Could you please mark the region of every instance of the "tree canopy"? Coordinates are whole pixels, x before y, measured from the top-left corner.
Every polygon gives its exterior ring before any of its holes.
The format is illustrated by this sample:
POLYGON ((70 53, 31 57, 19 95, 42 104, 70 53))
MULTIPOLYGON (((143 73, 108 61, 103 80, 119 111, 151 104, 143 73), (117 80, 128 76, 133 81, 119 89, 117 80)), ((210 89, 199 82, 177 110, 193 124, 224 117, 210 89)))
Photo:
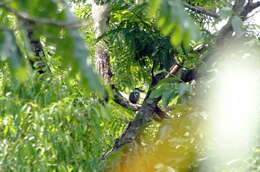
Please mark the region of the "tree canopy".
POLYGON ((4 171, 105 171, 120 172, 135 171, 139 172, 162 171, 184 172, 189 171, 260 171, 259 103, 260 41, 259 33, 260 29, 259 17, 260 1, 255 0, 77 0, 1 0, 0 5, 0 127, 0 169, 4 171), (136 102, 129 100, 129 94, 138 96, 136 102))

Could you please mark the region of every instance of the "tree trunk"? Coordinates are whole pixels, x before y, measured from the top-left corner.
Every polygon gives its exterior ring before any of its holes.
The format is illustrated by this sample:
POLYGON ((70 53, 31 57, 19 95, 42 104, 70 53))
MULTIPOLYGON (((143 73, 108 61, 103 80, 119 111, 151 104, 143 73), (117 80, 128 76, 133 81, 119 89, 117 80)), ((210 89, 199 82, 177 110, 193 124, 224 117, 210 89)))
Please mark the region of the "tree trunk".
MULTIPOLYGON (((108 22, 109 22, 110 10, 110 4, 97 5, 95 2, 92 2, 92 15, 94 23, 95 30, 95 34, 96 38, 100 37, 103 34, 108 31, 109 27, 108 22)), ((99 41, 96 46, 96 68, 98 72, 102 77, 105 81, 107 83, 109 83, 112 76, 112 74, 110 66, 110 58, 108 50, 105 48, 105 44, 103 41, 99 41)))
POLYGON ((35 29, 35 24, 29 21, 22 21, 22 24, 25 28, 27 37, 30 43, 30 47, 33 52, 34 56, 35 57, 30 58, 29 61, 32 68, 32 69, 36 71, 40 74, 42 74, 49 70, 49 69, 45 60, 46 57, 44 52, 43 47, 40 41, 40 40, 35 34, 33 30, 35 29))

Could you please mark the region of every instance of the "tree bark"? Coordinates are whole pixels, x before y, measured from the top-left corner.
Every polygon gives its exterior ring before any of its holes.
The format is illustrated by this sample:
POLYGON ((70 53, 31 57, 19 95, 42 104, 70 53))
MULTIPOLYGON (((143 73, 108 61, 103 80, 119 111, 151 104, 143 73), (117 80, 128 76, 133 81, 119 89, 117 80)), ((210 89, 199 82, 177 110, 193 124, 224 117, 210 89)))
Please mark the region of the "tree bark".
POLYGON ((42 45, 39 38, 34 34, 35 24, 32 22, 23 20, 22 23, 25 29, 27 37, 30 43, 30 47, 33 52, 34 56, 33 58, 29 58, 30 66, 31 64, 32 69, 36 71, 40 74, 42 74, 50 70, 45 60, 46 58, 42 45))
POLYGON ((207 10, 201 7, 197 6, 193 6, 187 3, 184 3, 184 6, 189 9, 200 14, 206 15, 214 18, 218 18, 221 16, 213 11, 207 10))
MULTIPOLYGON (((96 4, 93 0, 92 5, 92 15, 94 23, 95 34, 96 38, 100 37, 103 34, 108 31, 109 27, 110 8, 111 8, 109 3, 104 4, 100 5, 96 4)), ((105 44, 103 41, 99 41, 96 46, 96 68, 101 77, 104 79, 107 84, 110 83, 110 78, 111 80, 112 74, 110 64, 110 58, 108 50, 105 48, 105 44)))

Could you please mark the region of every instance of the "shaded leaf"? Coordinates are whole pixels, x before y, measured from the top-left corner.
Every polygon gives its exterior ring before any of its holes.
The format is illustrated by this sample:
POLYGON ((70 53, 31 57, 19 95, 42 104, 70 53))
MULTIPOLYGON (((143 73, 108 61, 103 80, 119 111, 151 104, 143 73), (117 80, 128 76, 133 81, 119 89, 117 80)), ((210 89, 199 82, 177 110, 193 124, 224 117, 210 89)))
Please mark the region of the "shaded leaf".
POLYGON ((164 107, 166 107, 169 103, 171 99, 174 95, 176 95, 174 90, 169 90, 164 92, 163 91, 162 98, 162 102, 164 107))
POLYGON ((150 98, 156 98, 160 97, 163 93, 164 90, 161 88, 160 88, 153 90, 151 93, 150 98))
POLYGON ((14 33, 11 31, 2 31, 4 32, 0 32, 0 56, 1 60, 7 60, 9 63, 13 73, 20 82, 24 81, 28 78, 26 64, 24 58, 20 49, 16 41, 16 39, 14 33))
POLYGON ((235 16, 233 17, 232 18, 232 26, 234 30, 234 32, 235 32, 237 36, 242 36, 244 32, 243 26, 243 22, 240 17, 236 16, 235 16))
POLYGON ((182 83, 181 82, 178 86, 178 92, 180 96, 184 95, 187 91, 191 90, 190 89, 189 85, 182 83))

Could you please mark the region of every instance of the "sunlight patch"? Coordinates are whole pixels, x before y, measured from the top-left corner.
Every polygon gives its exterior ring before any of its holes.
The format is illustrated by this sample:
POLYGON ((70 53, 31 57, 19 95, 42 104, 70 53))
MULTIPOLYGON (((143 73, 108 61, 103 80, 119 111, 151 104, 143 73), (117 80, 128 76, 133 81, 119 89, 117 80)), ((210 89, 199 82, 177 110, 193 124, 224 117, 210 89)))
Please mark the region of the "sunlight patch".
POLYGON ((228 166, 236 164, 234 169, 241 171, 248 171, 242 162, 243 160, 250 155, 253 145, 256 132, 257 118, 257 114, 259 111, 259 76, 260 72, 257 66, 257 59, 247 54, 241 55, 232 53, 232 55, 227 55, 225 60, 220 63, 217 68, 215 78, 212 85, 212 93, 209 99, 209 105, 212 117, 209 129, 211 133, 212 139, 211 143, 207 143, 215 151, 210 151, 211 163, 207 165, 209 169, 213 170, 212 165, 219 165, 228 166))

